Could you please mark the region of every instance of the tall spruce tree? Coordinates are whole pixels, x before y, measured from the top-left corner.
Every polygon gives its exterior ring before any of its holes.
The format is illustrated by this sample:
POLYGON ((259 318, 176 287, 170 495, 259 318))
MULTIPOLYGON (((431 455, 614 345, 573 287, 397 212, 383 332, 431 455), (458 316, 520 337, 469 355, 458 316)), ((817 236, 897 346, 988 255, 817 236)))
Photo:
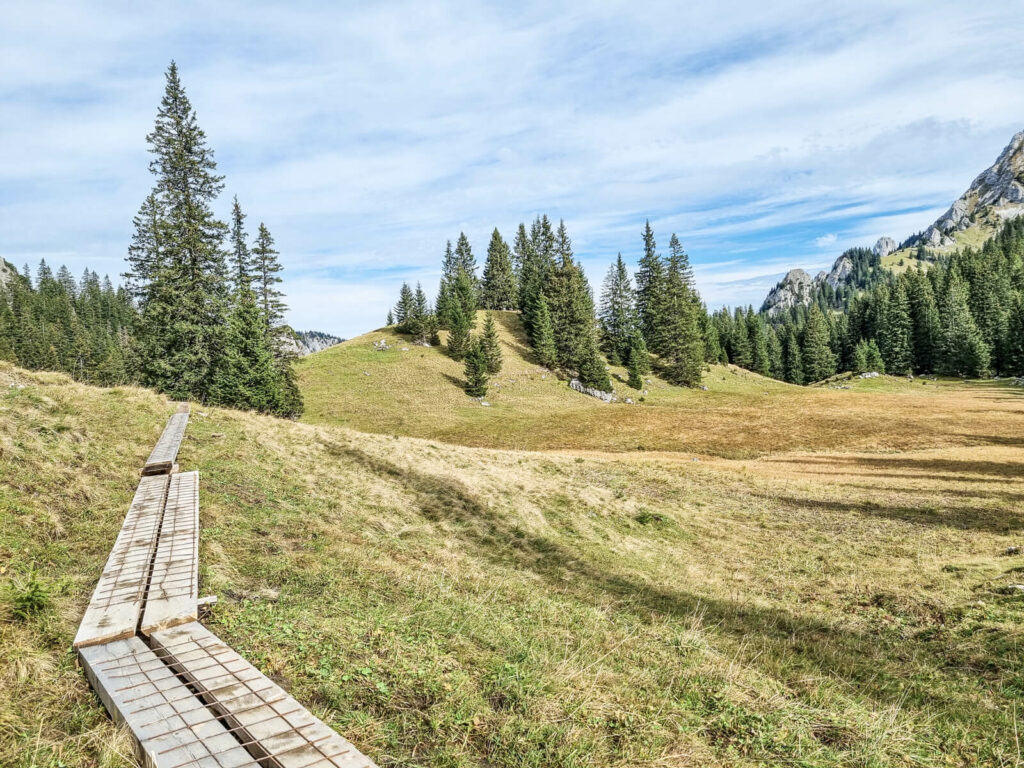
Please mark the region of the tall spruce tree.
POLYGON ((476 303, 476 295, 470 275, 459 265, 450 296, 448 351, 452 359, 461 360, 470 349, 471 333, 475 325, 476 303))
POLYGON ((990 351, 970 311, 968 303, 968 290, 966 284, 958 272, 954 271, 951 275, 940 317, 941 373, 976 377, 987 373, 990 360, 990 351))
POLYGON ((835 372, 835 357, 829 345, 830 334, 827 321, 817 304, 812 304, 808 314, 803 336, 802 355, 803 368, 805 377, 808 382, 816 382, 832 376, 835 372))
POLYGON ((457 269, 462 269, 468 275, 473 291, 475 301, 478 295, 480 287, 480 282, 477 272, 477 267, 476 260, 467 236, 461 232, 456 244, 454 255, 457 269))
POLYGON ((534 323, 534 336, 533 347, 539 363, 546 368, 553 369, 558 367, 558 359, 551 317, 545 295, 542 290, 537 297, 536 304, 536 311, 534 323))
POLYGON ((492 310, 515 310, 518 306, 518 288, 512 263, 511 252, 496 227, 492 233, 484 269, 480 303, 482 308, 492 310))
POLYGON ((480 339, 471 336, 466 343, 465 362, 464 371, 466 379, 466 391, 469 396, 482 399, 487 393, 488 375, 487 358, 486 353, 480 339))
POLYGON ((487 311, 480 343, 485 359, 487 372, 492 375, 499 373, 502 367, 503 361, 498 333, 492 312, 487 311))
POLYGON ((637 321, 635 307, 635 297, 629 273, 619 252, 616 262, 610 267, 604 282, 600 304, 599 320, 603 350, 610 364, 617 365, 627 364, 629 360, 631 340, 637 329, 637 321))
POLYGON ((699 315, 701 306, 692 282, 693 278, 688 258, 677 237, 673 234, 670 243, 670 254, 667 262, 660 301, 660 325, 656 334, 660 344, 660 354, 666 365, 666 377, 673 384, 694 387, 700 384, 704 360, 704 347, 699 315))
POLYGON ((787 334, 784 346, 784 380, 790 383, 797 384, 803 384, 805 380, 804 375, 801 348, 794 328, 790 327, 787 334))
POLYGON ((910 305, 903 281, 897 281, 890 294, 883 321, 880 347, 887 372, 895 374, 909 373, 913 367, 913 350, 912 343, 913 327, 910 310, 910 305))
POLYGON ((174 61, 166 72, 166 86, 153 131, 146 137, 153 155, 149 168, 156 178, 153 212, 158 218, 155 232, 148 231, 150 224, 143 220, 132 243, 154 248, 134 262, 129 254, 129 281, 140 286, 142 297, 135 337, 138 372, 141 382, 179 398, 207 399, 224 345, 228 298, 227 269, 222 243, 227 227, 213 215, 212 204, 224 186, 205 138, 180 81, 174 61))
POLYGON ((536 218, 532 225, 529 238, 524 240, 525 227, 521 226, 515 242, 516 257, 521 263, 519 285, 519 305, 525 330, 533 346, 537 347, 537 331, 540 296, 544 293, 548 278, 555 266, 554 247, 554 234, 547 216, 536 218))
POLYGON ((636 307, 641 329, 644 334, 648 347, 657 354, 661 353, 662 330, 664 318, 665 264, 656 249, 656 243, 653 231, 648 220, 643 233, 643 254, 639 261, 636 276, 636 307))
POLYGON ((232 278, 234 282, 236 291, 240 290, 244 287, 249 287, 253 265, 244 224, 246 216, 242 211, 236 194, 233 198, 231 232, 230 236, 231 244, 231 258, 232 278))
POLYGON ((225 341, 225 354, 220 358, 209 397, 211 402, 231 407, 278 414, 282 407, 282 378, 269 345, 263 318, 254 293, 247 285, 237 292, 230 318, 225 341))
POLYGON ((287 308, 283 299, 283 294, 276 286, 283 281, 279 274, 283 268, 278 259, 279 252, 274 248, 274 240, 264 223, 260 221, 256 242, 252 250, 257 298, 268 334, 273 334, 280 326, 283 321, 284 313, 287 308))

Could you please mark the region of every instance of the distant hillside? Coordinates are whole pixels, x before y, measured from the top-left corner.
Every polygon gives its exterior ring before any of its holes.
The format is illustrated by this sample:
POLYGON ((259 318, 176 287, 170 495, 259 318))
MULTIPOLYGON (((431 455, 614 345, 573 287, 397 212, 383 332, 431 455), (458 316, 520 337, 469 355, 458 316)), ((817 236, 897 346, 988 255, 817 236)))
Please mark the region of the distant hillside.
POLYGON ((703 376, 704 390, 675 387, 654 375, 647 377, 646 394, 628 388, 623 367, 609 368, 620 402, 609 404, 578 393, 534 361, 521 329, 518 312, 496 312, 504 359, 504 369, 492 379, 486 406, 464 394, 464 366, 450 358, 443 347, 420 347, 388 329, 379 329, 298 361, 296 371, 306 408, 303 420, 315 424, 342 425, 369 432, 420 437, 473 446, 531 449, 584 449, 620 452, 652 449, 729 456, 749 456, 813 446, 833 448, 851 447, 904 448, 926 444, 941 426, 948 408, 958 408, 941 398, 949 384, 912 385, 901 378, 857 379, 837 384, 845 389, 796 387, 732 366, 712 365, 703 376), (898 415, 907 408, 926 410, 911 429, 898 415), (878 413, 892 414, 892 418, 878 420, 878 413))
POLYGON ((977 176, 965 193, 953 203, 950 209, 925 230, 906 239, 899 247, 891 237, 881 237, 870 251, 863 248, 853 249, 839 256, 829 272, 823 272, 813 278, 802 269, 791 270, 768 294, 760 310, 771 315, 800 304, 808 305, 819 290, 863 289, 866 285, 862 278, 871 278, 871 271, 880 267, 896 272, 921 260, 927 261, 934 257, 927 251, 938 252, 947 251, 962 245, 980 246, 984 240, 996 233, 1004 222, 1024 214, 1024 131, 1016 134, 990 167, 977 176), (873 254, 876 259, 867 273, 853 268, 860 254, 873 254))

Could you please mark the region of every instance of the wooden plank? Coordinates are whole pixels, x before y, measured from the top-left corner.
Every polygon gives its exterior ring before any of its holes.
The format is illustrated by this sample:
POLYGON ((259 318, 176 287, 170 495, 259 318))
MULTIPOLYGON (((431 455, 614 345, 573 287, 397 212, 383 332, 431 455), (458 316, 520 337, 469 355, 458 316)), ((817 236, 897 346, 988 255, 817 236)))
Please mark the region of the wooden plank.
POLYGON ((168 482, 167 475, 142 478, 83 618, 74 642, 75 648, 132 636, 136 633, 145 596, 148 574, 159 528, 168 482))
POLYGON ((198 557, 199 505, 198 500, 199 472, 192 471, 171 476, 141 624, 141 630, 145 636, 158 629, 198 620, 198 557))
POLYGON ((137 756, 144 768, 258 768, 258 764, 239 741, 160 659, 139 638, 134 637, 102 645, 80 648, 79 657, 90 682, 114 720, 127 725, 135 739, 137 756))
POLYGON ((376 768, 375 764, 350 743, 321 721, 198 622, 152 633, 151 640, 153 650, 193 687, 202 699, 235 733, 244 735, 243 743, 262 764, 284 768, 376 768))
POLYGON ((143 471, 143 475, 162 474, 171 471, 178 453, 187 426, 189 415, 187 402, 179 405, 179 410, 171 416, 161 436, 146 462, 143 471))

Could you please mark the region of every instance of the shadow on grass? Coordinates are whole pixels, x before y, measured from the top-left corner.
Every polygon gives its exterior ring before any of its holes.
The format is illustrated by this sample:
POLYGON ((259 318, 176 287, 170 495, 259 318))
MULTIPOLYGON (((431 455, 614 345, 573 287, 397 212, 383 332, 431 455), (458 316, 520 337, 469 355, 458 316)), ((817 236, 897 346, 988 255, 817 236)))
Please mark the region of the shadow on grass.
MULTIPOLYGON (((866 457, 862 456, 801 457, 798 464, 842 465, 885 470, 908 470, 926 477, 938 474, 953 475, 957 477, 942 479, 960 479, 969 480, 969 475, 989 475, 1024 481, 1024 462, 1002 462, 971 460, 923 459, 895 456, 866 457)), ((767 460, 765 461, 779 461, 783 463, 794 463, 791 459, 767 460)))
MULTIPOLYGON (((894 683, 905 675, 905 665, 924 654, 935 655, 934 670, 973 667, 972 658, 941 645, 933 649, 927 643, 915 642, 903 636, 891 638, 857 633, 819 620, 794 615, 787 611, 695 594, 686 590, 649 584, 587 561, 584 553, 566 547, 549 538, 528 533, 480 501, 460 481, 430 475, 369 454, 359 449, 325 443, 328 453, 354 462, 376 475, 393 479, 417 499, 421 515, 432 523, 444 523, 471 553, 502 566, 531 572, 544 579, 552 593, 569 593, 579 600, 604 606, 609 598, 618 602, 618 610, 631 612, 639 622, 651 622, 657 614, 689 620, 698 615, 712 632, 729 636, 740 645, 755 648, 760 655, 767 646, 775 646, 772 664, 790 673, 776 672, 783 678, 812 674, 841 679, 875 701, 890 703, 904 700, 907 693, 894 683)), ((963 712, 965 704, 950 685, 930 685, 915 694, 933 706, 944 704, 963 712)))

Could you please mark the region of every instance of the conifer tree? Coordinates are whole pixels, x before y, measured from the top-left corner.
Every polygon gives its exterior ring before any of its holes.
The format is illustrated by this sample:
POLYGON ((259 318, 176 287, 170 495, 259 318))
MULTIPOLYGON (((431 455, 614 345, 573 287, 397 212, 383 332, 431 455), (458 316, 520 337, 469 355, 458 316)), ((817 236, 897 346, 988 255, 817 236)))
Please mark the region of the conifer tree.
POLYGON ((643 233, 644 253, 639 261, 636 277, 636 307, 641 329, 649 348, 657 354, 661 353, 660 332, 664 318, 663 307, 665 276, 665 266, 661 256, 657 253, 654 235, 648 219, 643 233))
POLYGON ((886 369, 892 373, 907 373, 913 368, 912 333, 913 329, 908 298, 903 281, 897 281, 890 294, 884 317, 880 346, 886 369))
POLYGON ((784 380, 785 376, 785 364, 783 356, 783 351, 781 342, 775 329, 771 326, 766 326, 765 331, 767 337, 768 357, 770 365, 769 376, 779 380, 784 380))
POLYGON ((211 402, 231 407, 274 413, 281 412, 282 381, 266 336, 263 318, 254 293, 250 288, 244 287, 238 292, 229 322, 224 356, 220 359, 209 398, 211 402))
POLYGON ((450 295, 449 325, 450 333, 448 343, 449 354, 453 359, 460 360, 465 356, 469 349, 471 333, 475 325, 476 299, 470 276, 460 265, 450 295))
POLYGON ((515 244, 517 258, 521 263, 519 286, 519 305, 525 330, 532 344, 537 347, 537 317, 540 297, 545 291, 548 278, 555 266, 554 247, 554 234, 547 216, 536 218, 531 227, 529 239, 524 239, 525 227, 521 226, 515 244))
POLYGON ((692 283, 692 271, 689 266, 688 258, 677 237, 673 234, 670 246, 670 255, 666 266, 660 302, 660 325, 657 336, 661 346, 659 353, 666 364, 666 377, 673 384, 694 387, 700 384, 704 360, 704 348, 698 313, 702 310, 692 283))
POLYGON ((460 232, 455 249, 455 257, 456 269, 461 269, 466 273, 470 280, 474 295, 474 300, 479 290, 479 279, 477 275, 477 266, 475 257, 472 252, 471 246, 465 233, 460 232))
POLYGON ((1024 293, 1018 292, 1013 299, 1009 314, 1008 323, 1006 358, 1007 372, 1011 375, 1024 378, 1024 293))
POLYGON ((223 187, 203 131, 199 128, 194 111, 180 82, 176 65, 172 62, 166 74, 166 86, 153 131, 147 137, 153 157, 149 168, 156 178, 153 198, 158 200, 154 212, 159 216, 156 233, 148 232, 149 222, 143 220, 132 241, 144 247, 157 245, 137 262, 142 270, 136 271, 130 255, 130 279, 143 294, 135 336, 142 382, 180 398, 208 398, 222 349, 228 296, 226 260, 221 246, 227 226, 215 218, 211 205, 223 187))
POLYGON ((252 265, 252 258, 247 241, 247 235, 244 228, 245 215, 242 211, 236 194, 233 199, 232 209, 231 242, 231 257, 232 277, 237 291, 250 285, 252 265))
POLYGON ((274 247, 274 240, 263 222, 259 223, 256 245, 252 248, 257 297, 268 335, 273 335, 281 325, 286 307, 283 298, 283 293, 275 286, 283 281, 279 274, 283 270, 278 258, 278 252, 274 247))
POLYGON ((534 350, 541 365, 552 370, 558 366, 557 351, 555 344, 552 324, 546 298, 542 290, 538 296, 536 302, 536 313, 534 323, 534 350))
POLYGON ((627 363, 629 359, 631 341, 637 329, 637 321, 635 309, 635 298, 629 274, 620 252, 616 261, 610 268, 604 282, 600 305, 599 321, 601 330, 602 348, 610 364, 617 365, 627 363))
POLYGON ((939 326, 938 311, 931 283, 923 272, 916 272, 910 277, 908 293, 912 326, 913 367, 916 372, 930 372, 935 370, 939 326))
POLYGON ((790 383, 797 384, 804 384, 804 377, 803 366, 801 349, 794 329, 791 326, 785 340, 784 380, 790 383))
POLYGON ((642 334, 637 331, 632 334, 628 357, 628 385, 634 389, 643 390, 643 376, 649 372, 650 366, 649 353, 644 342, 642 334))
POLYGON ((481 306, 486 309, 497 310, 515 310, 518 305, 518 290, 509 247, 502 238, 497 228, 494 228, 489 246, 484 270, 481 294, 481 306))
POLYGON ((435 304, 435 311, 441 328, 450 328, 451 296, 452 290, 457 273, 457 268, 454 251, 450 240, 448 240, 442 262, 442 272, 438 294, 435 304))
POLYGON ((731 325, 732 332, 730 337, 729 358, 731 363, 742 368, 751 368, 753 359, 748 325, 745 312, 740 308, 736 308, 731 325))
POLYGON ((408 283, 403 282, 400 292, 398 301, 394 308, 394 315, 397 325, 397 331, 400 333, 409 333, 409 323, 413 316, 414 310, 414 295, 408 283))
POLYGON ((835 359, 829 344, 829 331, 827 321, 817 304, 812 304, 807 317, 807 323, 804 329, 802 352, 803 371, 808 382, 816 382, 832 376, 835 372, 835 359))
POLYGON ((487 358, 486 353, 480 340, 472 337, 467 341, 467 350, 465 356, 465 366, 464 371, 466 379, 466 392, 470 397, 481 398, 486 397, 488 380, 487 358))
POLYGON ((480 344, 486 363, 487 372, 492 375, 500 372, 503 362, 498 333, 492 312, 487 311, 483 328, 483 334, 480 340, 480 344))
POLYGON ((747 312, 746 321, 751 349, 751 364, 750 369, 764 376, 769 376, 771 372, 771 361, 766 330, 763 322, 760 317, 751 310, 747 312))
POLYGON ((612 386, 605 364, 600 354, 595 338, 591 334, 584 348, 580 350, 581 360, 578 366, 577 375, 583 386, 599 390, 603 392, 612 392, 612 386))
POLYGON ((390 327, 395 325, 395 322, 393 310, 389 309, 386 320, 386 327, 390 327))
POLYGON ((958 272, 951 275, 940 317, 941 373, 974 377, 984 375, 988 370, 990 359, 988 346, 985 342, 969 310, 967 287, 958 272))
POLYGON ((581 366, 591 357, 591 349, 596 343, 596 333, 593 301, 589 286, 580 266, 574 260, 568 236, 562 221, 556 236, 556 250, 560 262, 551 273, 544 292, 549 308, 559 368, 579 371, 581 366))

